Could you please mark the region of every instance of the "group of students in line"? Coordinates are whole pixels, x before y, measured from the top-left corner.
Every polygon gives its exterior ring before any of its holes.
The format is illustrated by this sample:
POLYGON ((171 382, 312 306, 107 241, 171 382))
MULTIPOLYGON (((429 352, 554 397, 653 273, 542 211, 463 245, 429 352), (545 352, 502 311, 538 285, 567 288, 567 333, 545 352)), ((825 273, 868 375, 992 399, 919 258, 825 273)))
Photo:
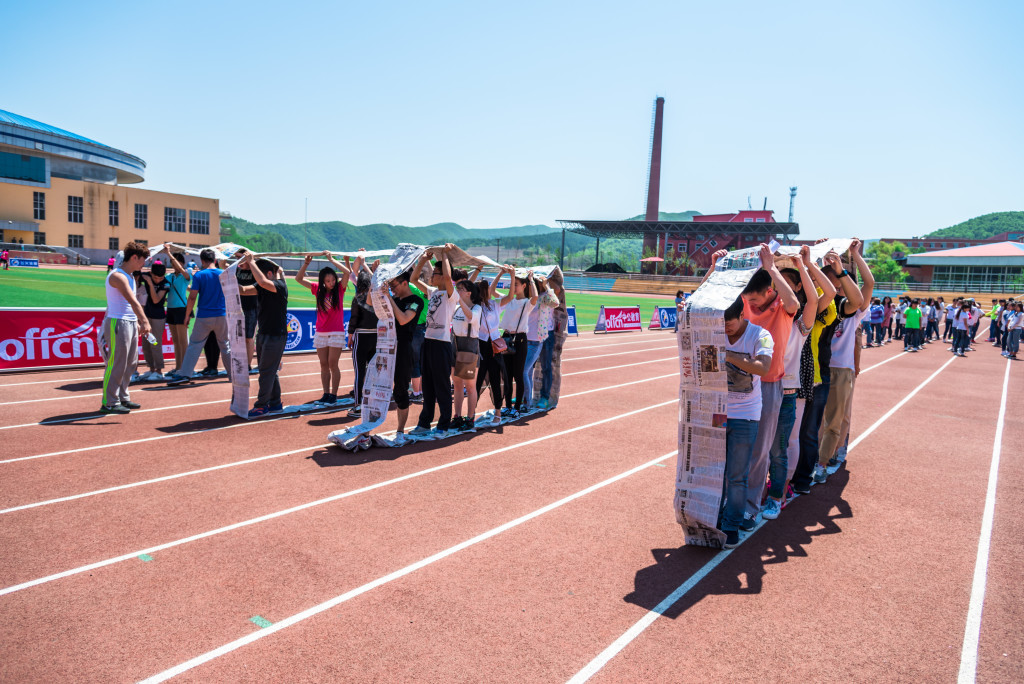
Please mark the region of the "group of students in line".
MULTIPOLYGON (((535 408, 550 409, 555 330, 564 331, 567 319, 562 284, 506 265, 491 282, 479 278, 482 266, 470 273, 450 267, 449 246, 426 251, 413 268, 391 281, 388 295, 396 318, 397 348, 393 399, 398 409, 399 435, 404 435, 410 402, 424 405, 411 435, 436 437, 474 430, 479 393, 489 384, 495 424, 535 408), (511 283, 506 295, 498 291, 498 280, 507 273, 511 283), (534 401, 534 367, 540 387, 534 401)), ((137 363, 134 351, 139 339, 152 333, 158 344, 141 344, 150 371, 142 379, 165 378, 169 387, 191 383, 200 353, 213 347, 220 353, 229 377, 232 369, 225 301, 214 250, 200 251, 201 267, 192 272, 185 268, 183 255, 164 244, 172 274, 157 254, 147 271, 142 269, 150 254, 143 246, 133 242, 124 247, 122 263, 107 274, 107 310, 103 331, 109 328, 102 412, 125 413, 139 405, 130 401, 128 387, 137 363), (163 374, 162 336, 165 324, 170 326, 176 361, 175 369, 163 374), (191 335, 187 323, 195 316, 191 335)), ((316 301, 316 329, 313 344, 319 358, 323 393, 316 403, 333 404, 339 400, 341 352, 350 348, 355 377, 351 394, 357 405, 348 414, 358 417, 367 367, 376 352, 378 324, 370 293, 372 273, 380 263, 367 264, 361 256, 339 262, 327 251, 306 256, 294 280, 311 291, 316 301), (332 265, 320 269, 315 283, 307 278, 308 268, 315 257, 325 257, 332 265), (356 285, 346 329, 344 295, 350 281, 356 285)), ((248 415, 257 417, 283 409, 278 373, 288 337, 287 322, 288 289, 283 269, 274 262, 241 249, 236 272, 244 322, 247 372, 259 375, 257 399, 248 415)))
MULTIPOLYGON (((760 266, 734 303, 725 310, 727 392, 726 457, 722 510, 718 526, 726 535, 725 548, 739 544, 739 532, 755 529, 757 516, 774 520, 796 495, 809 493, 812 483, 822 483, 845 461, 855 383, 860 370, 859 329, 870 312, 874 281, 855 239, 850 250, 851 262, 846 263, 833 250, 827 254, 820 269, 811 258, 808 246, 790 266, 779 269, 768 245, 760 245, 760 266), (858 270, 863 284, 856 284, 858 270)), ((728 254, 722 249, 713 255, 713 263, 728 254)))
MULTIPOLYGON (((397 407, 396 445, 410 438, 433 439, 476 430, 476 415, 481 394, 488 385, 493 412, 490 425, 499 425, 504 417, 514 419, 531 410, 552 408, 553 360, 556 332, 565 330, 567 318, 562 283, 504 265, 491 281, 481 278, 482 265, 470 272, 450 266, 449 252, 454 245, 426 250, 414 267, 391 280, 388 296, 395 317, 397 344, 395 359, 393 399, 397 407), (409 403, 423 404, 415 426, 407 433, 409 403), (499 282, 507 273, 510 283, 507 293, 498 292, 499 282)), ((378 264, 366 265, 365 260, 357 259, 355 271, 356 289, 349 322, 355 372, 354 395, 357 399, 363 395, 367 367, 377 347, 378 320, 371 300, 371 276, 378 264)), ((348 414, 358 416, 362 409, 357 405, 348 414)))

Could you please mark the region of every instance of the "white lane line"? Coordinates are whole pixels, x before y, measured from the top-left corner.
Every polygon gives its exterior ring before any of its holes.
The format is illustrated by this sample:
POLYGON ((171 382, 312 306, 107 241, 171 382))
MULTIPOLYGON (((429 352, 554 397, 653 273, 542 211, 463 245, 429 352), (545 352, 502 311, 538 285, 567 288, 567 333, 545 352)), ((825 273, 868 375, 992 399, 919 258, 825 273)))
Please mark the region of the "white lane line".
MULTIPOLYGON (((270 455, 237 461, 227 463, 126 484, 113 486, 97 490, 11 507, 0 511, 0 515, 84 498, 187 477, 286 456, 297 453, 311 451, 315 449, 329 447, 330 443, 320 444, 270 455)), ((601 392, 628 386, 671 377, 678 377, 678 372, 605 387, 592 389, 562 396, 561 400, 597 392, 601 392)), ((394 436, 394 431, 380 433, 384 436, 394 436)))
POLYGON ((1010 374, 1011 362, 1007 360, 1000 407, 994 440, 977 554, 967 617, 958 678, 958 684, 971 684, 975 683, 978 661, 978 652, 983 608, 987 582, 987 572, 997 490, 997 484, 1010 374))
MULTIPOLYGON (((298 414, 291 414, 279 417, 254 421, 249 421, 228 425, 138 439, 92 446, 83 446, 71 449, 29 456, 0 460, 0 465, 10 463, 88 451, 156 441, 220 430, 234 429, 287 419, 291 419, 337 410, 332 408, 325 408, 324 410, 314 411, 298 414)), ((671 357, 666 359, 659 359, 609 367, 593 369, 562 374, 562 378, 577 375, 661 362, 676 359, 671 357)), ((233 415, 226 415, 222 418, 231 418, 233 415)))
MULTIPOLYGON (((716 555, 654 608, 647 613, 568 681, 572 684, 582 684, 594 675, 652 624, 655 620, 666 612, 724 560, 733 550, 727 550, 716 555)), ((874 423, 849 444, 848 452, 852 450, 864 439, 873 432, 911 398, 927 385, 958 357, 952 357, 913 390, 880 419, 874 423)), ((749 535, 742 539, 741 546, 767 521, 763 520, 749 535)))
POLYGON ((675 451, 640 465, 575 493, 439 552, 277 622, 265 628, 258 630, 148 678, 141 680, 142 684, 155 684, 169 679, 272 634, 326 611, 363 594, 401 578, 481 542, 485 541, 594 492, 675 456, 675 451))
POLYGON ((861 370, 861 374, 865 373, 873 369, 883 365, 900 357, 908 354, 908 352, 900 352, 900 353, 885 360, 871 366, 867 368, 861 370))
MULTIPOLYGON (((613 356, 622 356, 625 352, 613 352, 611 353, 573 358, 563 358, 561 362, 576 361, 613 356)), ((658 347, 654 347, 641 350, 635 350, 625 353, 636 354, 654 351, 658 351, 677 348, 674 344, 670 346, 658 347)))
POLYGON ((76 568, 0 589, 1 596, 60 579, 135 558, 143 554, 150 554, 194 541, 207 538, 300 511, 374 490, 505 452, 524 447, 605 424, 644 412, 677 403, 678 399, 652 405, 614 416, 503 447, 487 452, 430 468, 303 504, 180 539, 154 546, 76 568))

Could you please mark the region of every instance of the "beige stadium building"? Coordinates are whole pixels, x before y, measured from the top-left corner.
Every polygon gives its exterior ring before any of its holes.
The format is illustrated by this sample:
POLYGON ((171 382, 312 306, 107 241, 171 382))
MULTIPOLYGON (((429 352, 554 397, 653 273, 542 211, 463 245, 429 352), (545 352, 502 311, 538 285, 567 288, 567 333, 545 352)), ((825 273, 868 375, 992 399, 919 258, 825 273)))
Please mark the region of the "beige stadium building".
POLYGON ((47 250, 64 255, 71 264, 77 260, 103 263, 130 240, 152 245, 171 242, 200 248, 220 243, 219 200, 131 187, 144 181, 145 162, 138 157, 59 128, 0 109, 0 243, 12 251, 36 252, 42 257, 47 250))

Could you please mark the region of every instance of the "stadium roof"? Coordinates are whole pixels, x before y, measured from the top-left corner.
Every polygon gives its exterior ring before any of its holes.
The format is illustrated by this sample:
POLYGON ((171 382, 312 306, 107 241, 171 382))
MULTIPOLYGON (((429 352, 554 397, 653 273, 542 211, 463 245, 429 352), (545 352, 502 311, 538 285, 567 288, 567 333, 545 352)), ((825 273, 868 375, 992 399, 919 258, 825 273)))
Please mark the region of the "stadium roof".
POLYGON ((916 266, 929 265, 985 265, 1008 266, 1024 266, 1024 243, 1006 241, 998 243, 978 245, 956 249, 944 250, 908 255, 907 260, 908 265, 916 266))
POLYGON ((637 221, 573 220, 557 220, 560 225, 571 232, 597 238, 637 238, 649 233, 666 233, 676 235, 717 234, 730 234, 743 233, 764 236, 781 234, 787 237, 799 235, 799 223, 751 222, 637 221))
POLYGON ((110 147, 96 141, 48 124, 43 123, 5 110, 0 110, 0 123, 6 123, 15 125, 33 130, 63 137, 82 142, 108 147, 110 147))

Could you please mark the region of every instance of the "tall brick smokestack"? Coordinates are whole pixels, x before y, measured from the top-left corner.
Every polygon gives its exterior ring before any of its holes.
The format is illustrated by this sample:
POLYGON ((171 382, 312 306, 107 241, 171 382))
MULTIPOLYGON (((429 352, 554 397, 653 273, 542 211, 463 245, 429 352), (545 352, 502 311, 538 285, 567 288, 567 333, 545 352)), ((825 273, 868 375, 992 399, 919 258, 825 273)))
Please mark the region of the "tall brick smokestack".
POLYGON ((655 101, 655 109, 651 140, 651 147, 645 221, 656 221, 659 217, 659 206, 661 159, 662 136, 664 101, 664 97, 657 97, 655 101))

